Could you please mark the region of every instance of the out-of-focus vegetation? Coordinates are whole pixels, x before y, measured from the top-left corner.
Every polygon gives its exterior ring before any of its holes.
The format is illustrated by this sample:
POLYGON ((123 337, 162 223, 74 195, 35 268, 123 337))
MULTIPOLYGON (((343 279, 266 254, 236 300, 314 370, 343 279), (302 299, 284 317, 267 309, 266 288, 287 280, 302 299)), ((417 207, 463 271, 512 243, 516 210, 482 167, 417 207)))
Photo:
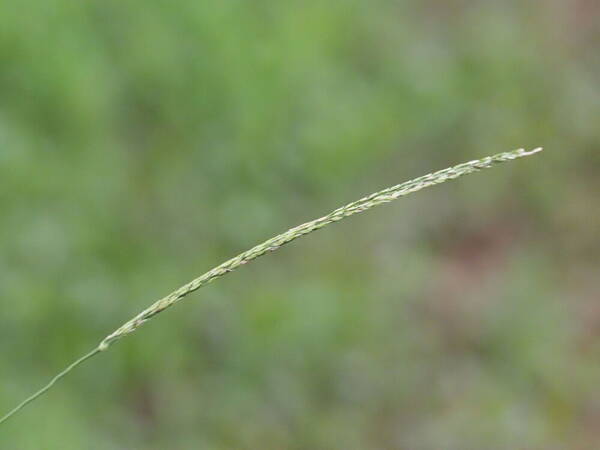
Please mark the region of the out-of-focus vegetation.
POLYGON ((0 431, 0 447, 10 449, 500 449, 588 449, 600 440, 600 323, 599 272, 600 112, 599 7, 592 1, 253 1, 0 1, 0 404, 4 412, 140 309, 182 283, 261 240, 363 194, 454 163, 519 147, 546 146, 543 155, 422 193, 312 235, 212 285, 81 369, 0 431))

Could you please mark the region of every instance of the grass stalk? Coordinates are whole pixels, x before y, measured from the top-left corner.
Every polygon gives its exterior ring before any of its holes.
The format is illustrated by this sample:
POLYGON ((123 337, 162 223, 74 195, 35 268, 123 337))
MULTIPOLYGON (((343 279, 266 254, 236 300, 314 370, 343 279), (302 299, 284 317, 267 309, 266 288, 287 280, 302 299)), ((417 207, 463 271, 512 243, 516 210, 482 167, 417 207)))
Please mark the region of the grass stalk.
POLYGON ((541 147, 530 151, 519 149, 471 161, 438 171, 379 191, 341 207, 324 216, 293 228, 262 243, 230 259, 200 276, 159 300, 129 320, 102 340, 95 349, 72 363, 42 388, 26 399, 0 419, 0 426, 26 406, 50 390, 55 383, 85 361, 108 349, 114 343, 135 331, 143 324, 203 286, 264 255, 298 238, 345 218, 430 186, 435 185, 509 161, 538 153, 541 147))

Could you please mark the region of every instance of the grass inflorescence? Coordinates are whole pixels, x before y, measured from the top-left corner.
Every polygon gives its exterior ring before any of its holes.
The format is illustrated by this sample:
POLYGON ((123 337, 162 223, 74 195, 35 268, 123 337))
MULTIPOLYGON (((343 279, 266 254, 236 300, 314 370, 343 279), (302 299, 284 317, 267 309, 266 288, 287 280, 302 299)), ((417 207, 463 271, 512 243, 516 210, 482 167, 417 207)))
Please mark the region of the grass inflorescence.
POLYGON ((0 425, 52 388, 56 382, 85 361, 106 350, 117 341, 138 329, 141 325, 203 286, 264 255, 298 238, 345 218, 406 195, 434 185, 491 167, 498 164, 538 153, 542 148, 537 148, 530 151, 520 149, 474 160, 441 170, 379 191, 341 207, 322 217, 302 224, 272 238, 224 262, 154 303, 104 338, 92 351, 73 362, 42 388, 23 401, 0 419, 0 425))

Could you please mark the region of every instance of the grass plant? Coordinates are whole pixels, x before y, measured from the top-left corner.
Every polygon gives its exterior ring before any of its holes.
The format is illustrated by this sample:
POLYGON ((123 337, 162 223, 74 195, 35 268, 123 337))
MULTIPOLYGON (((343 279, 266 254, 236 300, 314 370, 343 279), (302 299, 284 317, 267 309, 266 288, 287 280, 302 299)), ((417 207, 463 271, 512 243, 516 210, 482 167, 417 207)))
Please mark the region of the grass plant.
POLYGON ((0 418, 1 425, 26 406, 50 390, 56 382, 87 360, 106 350, 120 339, 134 332, 143 324, 203 286, 268 253, 276 250, 283 245, 337 221, 428 187, 432 186, 503 163, 540 152, 543 148, 537 148, 530 151, 520 149, 474 160, 441 170, 379 191, 341 207, 324 216, 297 226, 262 243, 224 262, 157 301, 125 323, 107 336, 90 352, 76 360, 58 374, 47 384, 0 418))

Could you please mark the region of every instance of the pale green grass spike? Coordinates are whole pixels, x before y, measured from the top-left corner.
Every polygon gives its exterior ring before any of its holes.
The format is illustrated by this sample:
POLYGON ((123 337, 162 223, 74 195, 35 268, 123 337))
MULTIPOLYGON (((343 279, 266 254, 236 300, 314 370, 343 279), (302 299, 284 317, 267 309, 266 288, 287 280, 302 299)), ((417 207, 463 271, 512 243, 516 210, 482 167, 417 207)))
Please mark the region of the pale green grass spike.
POLYGON ((74 362, 56 376, 44 387, 26 399, 0 419, 0 425, 27 405, 45 393, 60 379, 80 364, 108 348, 116 341, 133 332, 148 320, 170 307, 192 292, 245 264, 298 238, 344 218, 425 188, 512 160, 540 152, 543 148, 537 148, 530 151, 520 149, 470 161, 423 176, 377 192, 339 208, 322 217, 295 227, 248 250, 214 268, 171 293, 153 304, 103 339, 95 349, 74 362))

